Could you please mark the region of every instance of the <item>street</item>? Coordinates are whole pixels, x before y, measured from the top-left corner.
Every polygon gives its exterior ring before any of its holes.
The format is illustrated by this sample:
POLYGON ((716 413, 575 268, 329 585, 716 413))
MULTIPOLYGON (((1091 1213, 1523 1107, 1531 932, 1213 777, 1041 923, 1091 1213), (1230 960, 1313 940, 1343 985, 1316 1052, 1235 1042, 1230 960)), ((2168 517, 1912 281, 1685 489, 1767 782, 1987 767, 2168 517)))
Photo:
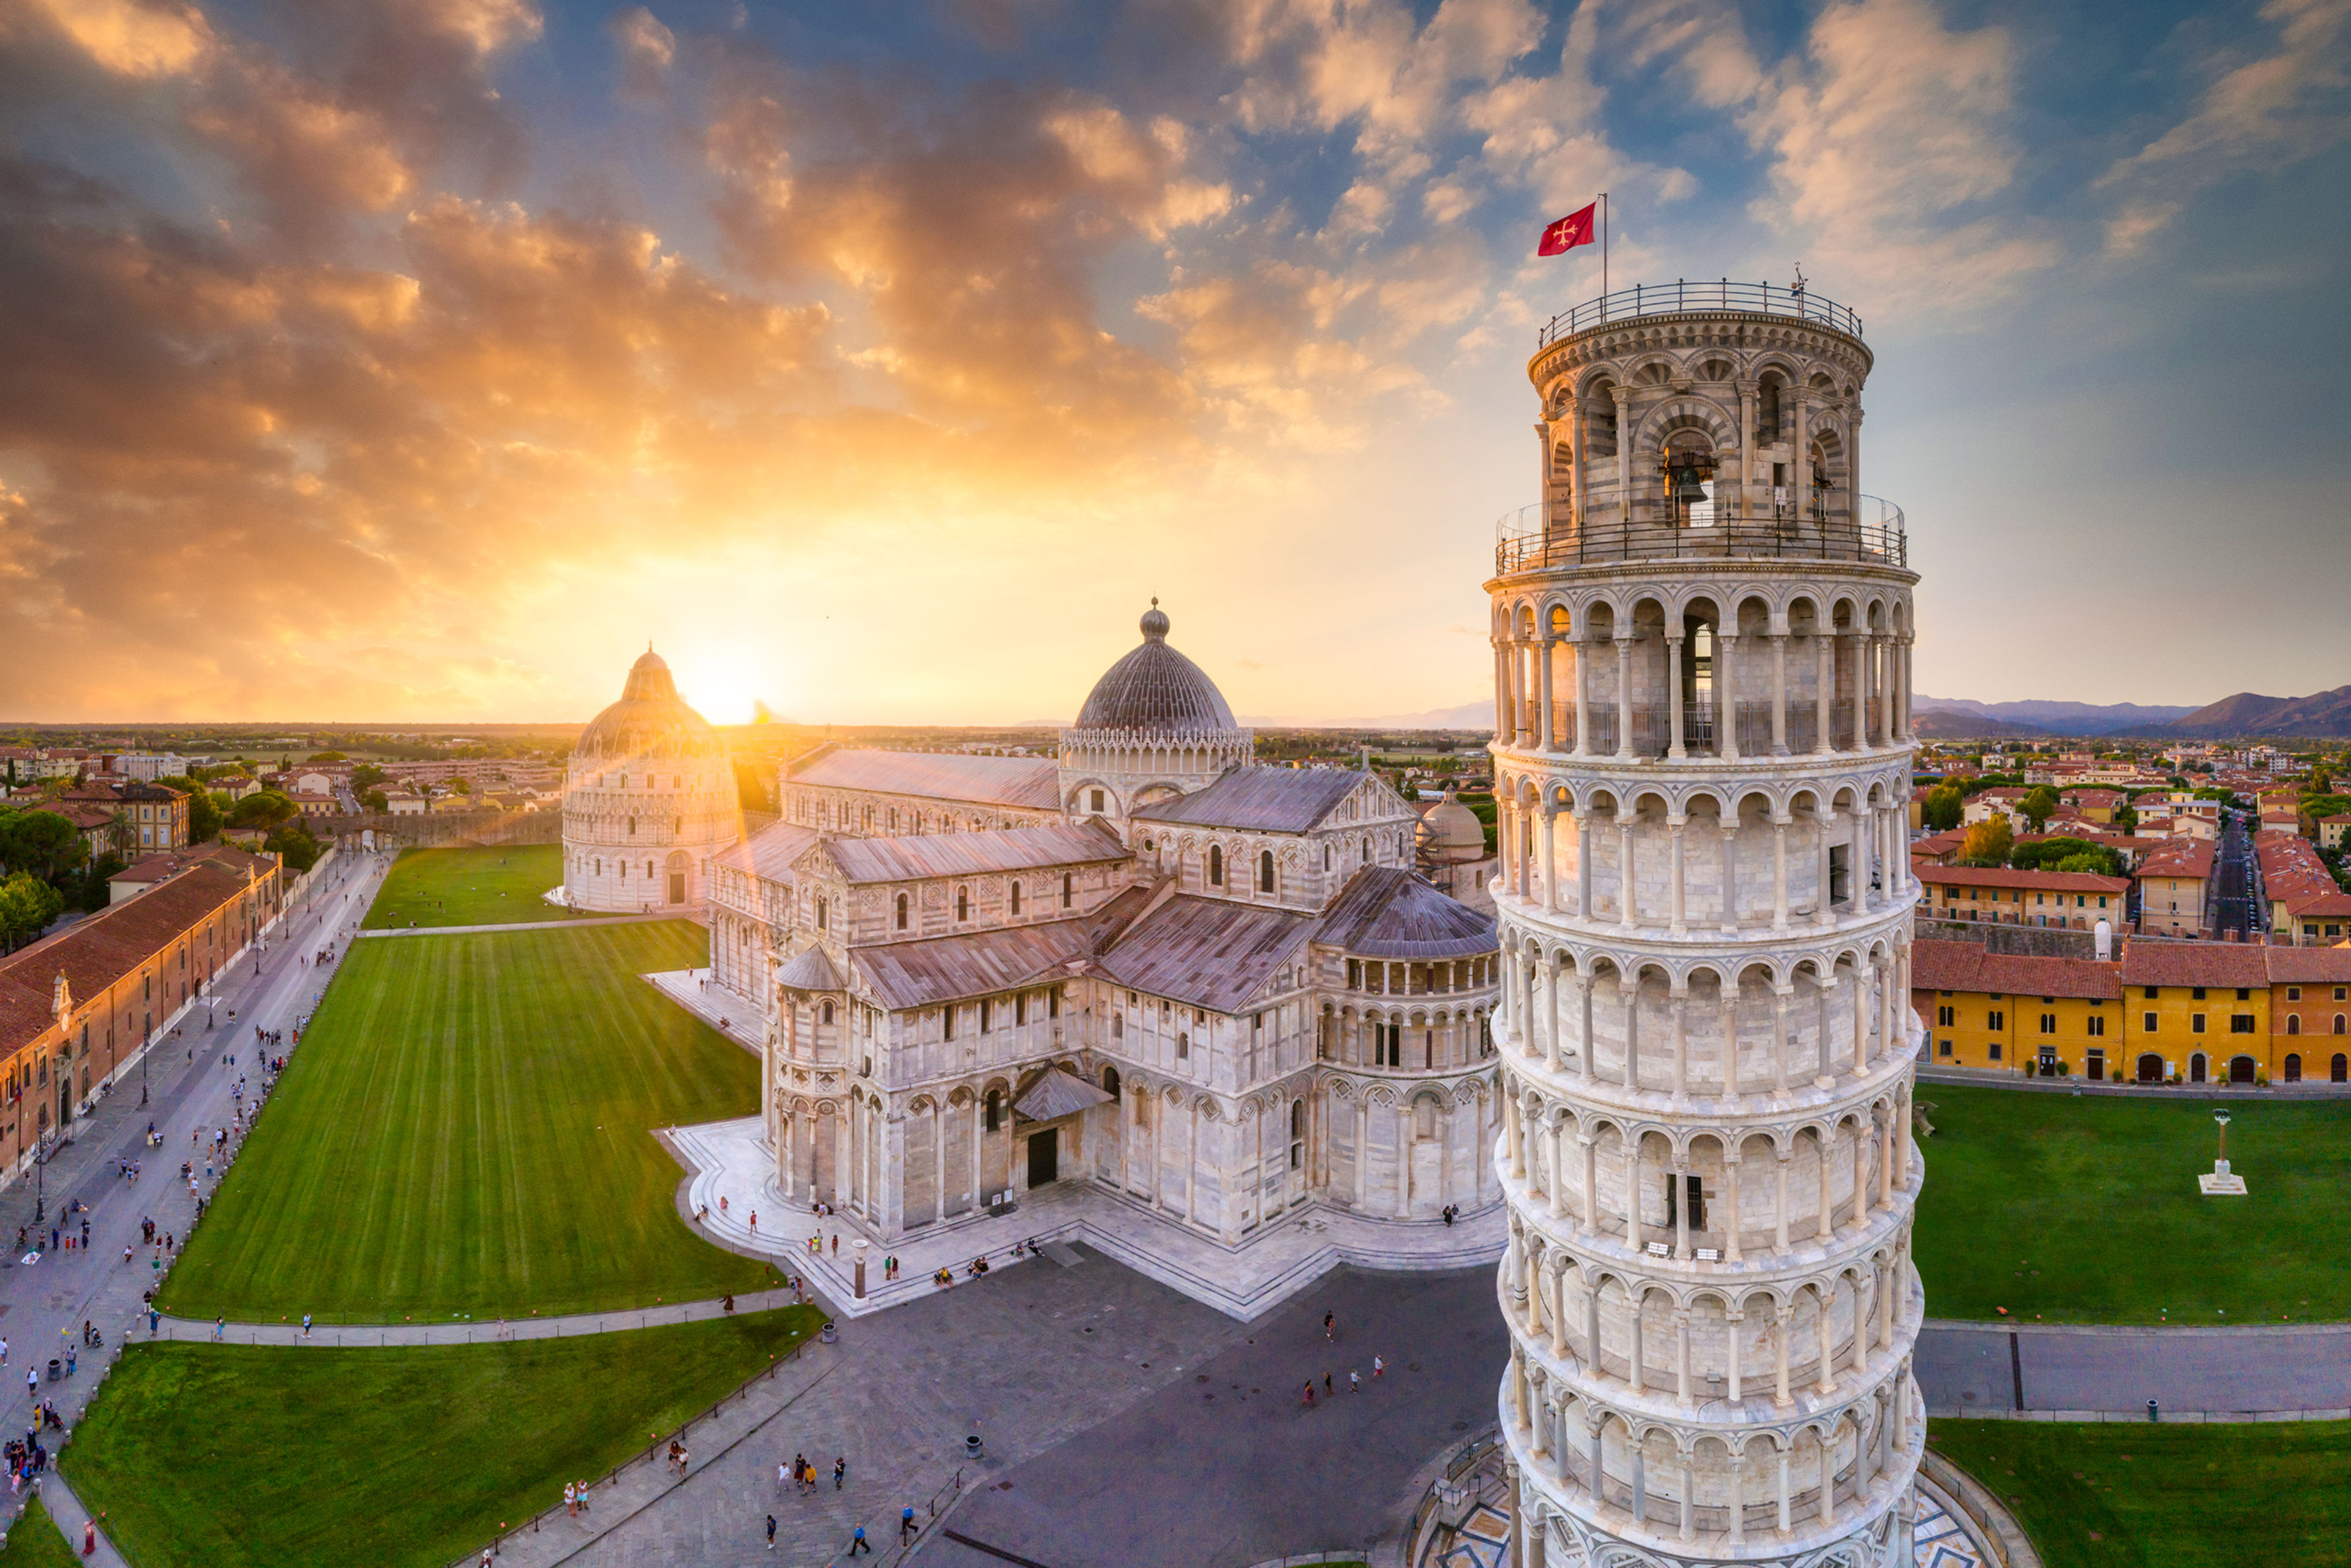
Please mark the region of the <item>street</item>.
POLYGON ((96 1352, 81 1354, 80 1326, 92 1322, 112 1347, 135 1322, 144 1333, 141 1295, 155 1277, 139 1224, 152 1218, 160 1230, 184 1238, 195 1206, 179 1166, 193 1157, 207 1195, 218 1180, 204 1183, 195 1131, 228 1124, 238 1074, 246 1075, 247 1104, 261 1083, 254 1027, 290 1033, 295 1019, 311 1009, 328 974, 307 961, 319 947, 346 945, 383 873, 383 862, 371 855, 340 856, 325 879, 221 973, 213 988, 214 1025, 199 1002, 70 1130, 72 1141, 0 1196, 0 1236, 12 1241, 16 1231, 90 1225, 88 1249, 11 1252, 0 1261, 0 1335, 8 1345, 0 1394, 0 1424, 20 1429, 30 1423, 14 1400, 28 1397, 21 1379, 27 1367, 45 1374, 39 1394, 54 1400, 70 1427, 88 1399, 96 1352), (71 1379, 47 1380, 46 1363, 71 1350, 82 1364, 71 1379), (135 1186, 117 1174, 122 1159, 144 1163, 135 1186), (161 1142, 146 1144, 151 1121, 161 1142))

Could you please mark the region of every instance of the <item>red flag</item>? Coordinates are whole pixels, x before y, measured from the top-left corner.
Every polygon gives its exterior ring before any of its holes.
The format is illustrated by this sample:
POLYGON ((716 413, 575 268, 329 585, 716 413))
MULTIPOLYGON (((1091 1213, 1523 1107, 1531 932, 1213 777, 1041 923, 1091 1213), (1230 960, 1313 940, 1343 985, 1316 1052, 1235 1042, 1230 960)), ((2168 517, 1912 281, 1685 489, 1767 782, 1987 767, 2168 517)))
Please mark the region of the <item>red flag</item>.
POLYGON ((1579 211, 1556 220, 1542 231, 1538 251, 1540 256, 1560 256, 1572 248, 1593 243, 1595 238, 1595 216, 1597 206, 1596 202, 1579 211))

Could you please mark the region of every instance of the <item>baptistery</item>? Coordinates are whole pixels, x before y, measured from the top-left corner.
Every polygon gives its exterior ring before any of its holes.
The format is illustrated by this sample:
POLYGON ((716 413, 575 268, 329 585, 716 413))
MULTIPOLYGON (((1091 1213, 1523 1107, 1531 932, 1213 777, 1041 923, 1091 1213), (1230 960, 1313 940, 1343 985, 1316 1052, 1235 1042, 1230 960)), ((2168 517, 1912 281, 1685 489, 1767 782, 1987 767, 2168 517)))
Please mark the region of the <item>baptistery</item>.
POLYGON ((713 726, 679 696, 670 668, 651 648, 631 667, 621 699, 602 710, 584 729, 569 760, 563 807, 564 883, 550 895, 559 903, 581 909, 684 914, 702 907, 710 858, 741 837, 740 809, 730 754, 713 726))

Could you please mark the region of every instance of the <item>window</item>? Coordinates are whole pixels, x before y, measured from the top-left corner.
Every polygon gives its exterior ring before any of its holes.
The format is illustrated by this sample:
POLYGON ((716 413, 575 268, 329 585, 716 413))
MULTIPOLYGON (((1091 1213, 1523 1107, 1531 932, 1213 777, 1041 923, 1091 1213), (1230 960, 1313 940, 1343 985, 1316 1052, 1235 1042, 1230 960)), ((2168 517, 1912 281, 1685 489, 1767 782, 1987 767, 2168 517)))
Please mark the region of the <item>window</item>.
POLYGON ((992 1132, 998 1130, 1001 1113, 1001 1092, 992 1089, 987 1092, 985 1101, 984 1124, 986 1131, 992 1132))
POLYGON ((2057 1015, 2051 1013, 2040 1014, 2040 1026, 2039 1032, 2043 1035, 2054 1035, 2057 1031, 2057 1015))
POLYGON ((2286 992, 2286 999, 2290 1001, 2301 1001, 2301 988, 2297 986, 2289 986, 2286 992))
POLYGON ((1111 1032, 1113 1039, 1123 1039, 1123 1014, 1113 1014, 1111 1032))
POLYGON ((2347 995, 2351 995, 2351 988, 2338 986, 2334 988, 2332 999, 2339 1001, 2346 1000, 2347 995))
POLYGON ((2192 999, 2202 1000, 2207 998, 2206 993, 2207 988, 2203 987, 2197 987, 2192 988, 2192 999))
POLYGON ((2333 1016, 2333 1033, 2336 1035, 2343 1035, 2346 1032, 2346 1015, 2338 1013, 2333 1016))
POLYGON ((2143 1014, 2143 1031, 2148 1033, 2158 1032, 2158 1013, 2152 1011, 2147 1011, 2143 1014))
POLYGON ((978 1003, 978 1028, 980 1033, 984 1034, 990 1031, 992 1009, 990 1001, 984 999, 978 1003))
POLYGON ((1026 994, 1016 994, 1015 1002, 1015 1026, 1026 1025, 1026 994))
POLYGON ((2094 1014, 2087 1019, 2086 1033, 2091 1037, 2101 1038, 2105 1034, 2105 1019, 2101 1015, 2094 1014))
POLYGON ((1275 891, 1275 873, 1274 858, 1270 850, 1260 852, 1259 869, 1259 892, 1270 894, 1275 891))
POLYGON ((1333 857, 1332 845, 1326 841, 1323 846, 1323 862, 1325 870, 1332 869, 1333 857))
POLYGON ((2004 1009, 1989 1009, 1987 1015, 1987 1029, 1997 1031, 2005 1029, 2004 1009))
POLYGON ((1047 991, 1048 1009, 1048 1017, 1053 1019, 1059 1019, 1060 1013, 1061 991, 1056 988, 1047 991))
POLYGON ((2239 988, 2236 991, 2236 1000, 2249 1000, 2251 995, 2250 988, 2239 988))
POLYGON ((2297 1015, 2290 1015, 2287 1019, 2286 1033, 2291 1036, 2298 1036, 2301 1032, 2301 1018, 2297 1015))
POLYGON ((2155 986, 2146 986, 2144 989, 2145 999, 2158 999, 2158 988, 2155 986))
POLYGON ((2000 1041, 1995 1040, 1989 1043, 1988 1051, 1988 1060, 1993 1061, 2002 1061, 2002 1047, 2000 1041))
POLYGON ((956 897, 956 917, 959 922, 967 921, 969 915, 969 892, 967 888, 958 888, 956 897))
POLYGON ((955 1030, 956 1009, 951 1005, 941 1009, 942 1040, 947 1041, 952 1041, 955 1037, 955 1030))
POLYGON ((2200 1012, 2191 1015, 2191 1033, 2200 1035, 2206 1032, 2206 1015, 2200 1012))
POLYGON ((907 894, 900 893, 895 896, 895 928, 899 930, 907 930, 909 919, 909 901, 907 894))
POLYGON ((1949 1039, 1944 1039, 1938 1041, 1938 1055, 1945 1057, 1949 1057, 1953 1055, 1953 1041, 1949 1039))
POLYGON ((835 1022, 835 1005, 829 1000, 822 1003, 820 1009, 820 1021, 828 1027, 835 1022))
POLYGON ((817 898, 815 910, 817 928, 821 931, 828 929, 829 922, 828 900, 820 895, 817 898))
POLYGON ((1955 1019, 1956 1009, 1953 1005, 1938 1005, 1937 1015, 1938 1027, 1944 1028, 1955 1027, 1955 1019))
POLYGON ((1103 1071, 1102 1085, 1103 1091, 1114 1100, 1119 1097, 1121 1086, 1120 1075, 1114 1067, 1106 1066, 1103 1071))
POLYGON ((1090 792, 1090 810, 1096 814, 1102 814, 1105 809, 1105 794, 1103 790, 1097 789, 1090 792))
POLYGON ((1015 882, 1009 886, 1009 912, 1012 916, 1017 917, 1021 914, 1021 887, 1015 882))
POLYGON ((1073 873, 1064 873, 1061 878, 1061 907, 1068 908, 1071 906, 1073 900, 1073 873))
POLYGON ((1224 880, 1224 862, 1221 847, 1213 845, 1209 848, 1207 878, 1210 885, 1222 886, 1224 880))
POLYGON ((1188 1059, 1188 1033, 1179 1032, 1177 1038, 1177 1045, 1176 1055, 1179 1060, 1188 1059))
POLYGON ((2239 1013, 2231 1015, 2231 1033, 2235 1034, 2251 1034, 2254 1032, 2256 1020, 2254 1015, 2239 1013))
POLYGON ((627 831, 629 836, 634 836, 637 829, 637 818, 632 814, 627 821, 627 831))

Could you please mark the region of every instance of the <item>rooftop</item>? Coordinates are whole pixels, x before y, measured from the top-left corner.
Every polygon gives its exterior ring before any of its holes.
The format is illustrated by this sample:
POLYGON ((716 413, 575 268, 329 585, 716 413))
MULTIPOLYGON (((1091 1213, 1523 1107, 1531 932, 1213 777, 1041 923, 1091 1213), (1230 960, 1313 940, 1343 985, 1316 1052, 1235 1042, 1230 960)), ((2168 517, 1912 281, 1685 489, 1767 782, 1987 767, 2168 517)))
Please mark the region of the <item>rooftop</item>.
POLYGON ((1620 321, 1656 316, 1730 312, 1778 316, 1805 320, 1857 339, 1863 337, 1861 319, 1854 310, 1807 290, 1763 283, 1734 282, 1726 278, 1715 282, 1678 279, 1673 286, 1636 284, 1628 289, 1609 293, 1554 316, 1538 331, 1538 350, 1569 336, 1620 321))
POLYGON ((1322 823, 1343 800, 1374 776, 1353 768, 1292 768, 1251 765, 1228 771, 1200 790, 1144 805, 1133 813, 1136 820, 1278 832, 1306 832, 1322 823))
POLYGON ((821 752, 787 769, 791 783, 856 789, 951 801, 1051 810, 1059 808, 1058 764, 1052 759, 942 753, 845 749, 821 752))

